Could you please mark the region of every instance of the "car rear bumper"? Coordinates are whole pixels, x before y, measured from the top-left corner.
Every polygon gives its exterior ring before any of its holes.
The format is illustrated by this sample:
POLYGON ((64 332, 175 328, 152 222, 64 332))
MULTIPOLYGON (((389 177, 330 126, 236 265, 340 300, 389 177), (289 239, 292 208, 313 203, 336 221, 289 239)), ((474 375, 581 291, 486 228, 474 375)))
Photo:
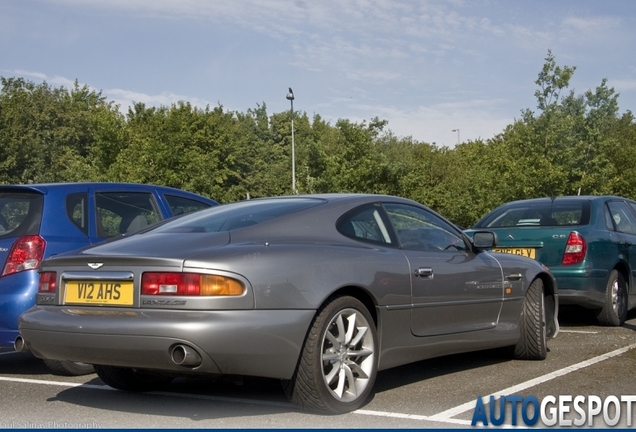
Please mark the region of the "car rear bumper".
POLYGON ((0 277, 0 348, 12 347, 16 337, 18 336, 18 320, 20 315, 35 304, 35 297, 37 292, 39 275, 36 270, 31 270, 13 274, 6 276, 0 277))
POLYGON ((551 268, 550 268, 557 282, 560 304, 565 305, 571 304, 591 308, 599 308, 604 305, 607 280, 609 276, 609 271, 601 269, 583 269, 563 267, 559 268, 551 268))
POLYGON ((292 310, 190 311, 145 310, 116 308, 74 308, 55 306, 37 306, 24 314, 20 320, 20 333, 29 349, 37 356, 51 359, 77 361, 92 364, 151 369, 180 373, 200 373, 250 375, 276 378, 289 379, 294 372, 306 333, 315 311, 309 310, 292 310), (189 366, 174 363, 171 353, 175 346, 185 346, 195 351, 201 358, 200 364, 189 366))

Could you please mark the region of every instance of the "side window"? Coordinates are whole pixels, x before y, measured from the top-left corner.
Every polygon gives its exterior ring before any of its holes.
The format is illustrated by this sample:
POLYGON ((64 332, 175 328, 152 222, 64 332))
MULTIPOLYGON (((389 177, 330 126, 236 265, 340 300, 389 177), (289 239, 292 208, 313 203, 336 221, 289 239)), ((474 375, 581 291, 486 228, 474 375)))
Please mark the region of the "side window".
POLYGON ((97 229, 99 237, 112 237, 120 234, 138 231, 150 224, 158 222, 161 218, 154 199, 151 193, 135 192, 109 192, 105 193, 96 193, 95 197, 96 201, 97 229))
POLYGON ((468 249, 461 235, 456 229, 446 222, 435 215, 425 210, 412 206, 400 204, 392 204, 386 203, 384 206, 395 229, 401 246, 405 249, 425 251, 432 251, 451 250, 455 251, 468 249))
POLYGON ((190 199, 173 195, 165 194, 164 196, 174 216, 178 215, 190 213, 211 207, 206 203, 205 203, 190 199))
POLYGON ((633 214, 624 202, 618 201, 609 201, 607 204, 609 208, 611 216, 617 231, 629 234, 636 234, 636 219, 633 214))
POLYGON ((88 193, 76 193, 74 194, 69 194, 66 199, 66 209, 68 218, 85 234, 88 234, 88 204, 87 206, 88 197, 88 193))
POLYGON ((378 205, 373 205, 369 206, 365 206, 348 213, 338 221, 337 228, 340 233, 348 237, 372 243, 388 244, 392 243, 391 237, 381 216, 382 208, 378 205))

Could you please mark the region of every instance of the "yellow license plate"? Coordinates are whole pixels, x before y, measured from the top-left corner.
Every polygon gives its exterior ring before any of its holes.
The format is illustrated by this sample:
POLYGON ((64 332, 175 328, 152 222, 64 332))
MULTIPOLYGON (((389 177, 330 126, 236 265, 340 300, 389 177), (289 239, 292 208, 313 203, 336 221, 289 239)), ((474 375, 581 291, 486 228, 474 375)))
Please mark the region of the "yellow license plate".
POLYGON ((65 304, 115 305, 133 306, 134 289, 132 282, 124 281, 67 281, 65 287, 65 304))
POLYGON ((519 247, 515 248, 492 248, 493 252, 496 252, 512 254, 524 256, 530 258, 535 259, 535 248, 526 248, 519 247))

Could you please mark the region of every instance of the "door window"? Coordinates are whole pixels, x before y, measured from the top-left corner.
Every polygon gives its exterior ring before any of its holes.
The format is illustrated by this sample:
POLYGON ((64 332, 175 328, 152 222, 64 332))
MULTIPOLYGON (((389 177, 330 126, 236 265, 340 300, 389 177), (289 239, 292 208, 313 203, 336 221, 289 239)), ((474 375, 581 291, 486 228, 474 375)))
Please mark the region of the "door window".
POLYGON ((157 209, 157 206, 151 193, 135 192, 102 192, 95 195, 96 203, 97 229, 99 237, 112 237, 121 234, 134 232, 139 230, 150 224, 157 222, 161 220, 161 216, 157 209))
POLYGON ((384 205, 390 220, 397 233, 397 236, 401 246, 404 249, 424 251, 456 250, 467 250, 468 248, 460 232, 442 219, 432 213, 420 208, 408 205, 388 203, 384 205))
POLYGON ((609 201, 607 204, 609 208, 611 216, 617 231, 629 234, 636 234, 636 219, 625 203, 621 201, 609 201))
POLYGON ((202 202, 174 195, 165 194, 164 196, 170 207, 173 215, 177 215, 190 213, 204 209, 208 208, 211 206, 202 202))

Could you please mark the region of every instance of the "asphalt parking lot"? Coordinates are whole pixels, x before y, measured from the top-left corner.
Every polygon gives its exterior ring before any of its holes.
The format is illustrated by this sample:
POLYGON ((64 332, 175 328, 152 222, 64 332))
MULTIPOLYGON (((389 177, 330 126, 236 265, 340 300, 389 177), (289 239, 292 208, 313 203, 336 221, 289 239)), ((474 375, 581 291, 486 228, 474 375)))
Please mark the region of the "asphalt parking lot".
MULTIPOLYGON (((534 396, 539 402, 551 396, 584 396, 588 398, 581 407, 588 413, 589 396, 594 395, 605 401, 613 396, 636 395, 636 313, 631 312, 624 326, 616 328, 596 326, 594 319, 581 308, 565 309, 560 315, 561 331, 557 338, 549 342, 548 359, 536 362, 511 360, 509 350, 491 350, 432 359, 380 372, 375 385, 375 393, 368 404, 356 412, 337 416, 315 415, 298 410, 288 402, 276 380, 230 377, 219 379, 177 379, 165 391, 148 393, 128 393, 113 390, 102 383, 95 374, 79 377, 52 376, 42 362, 28 353, 0 350, 0 428, 346 428, 471 428, 478 396, 485 397, 484 413, 490 421, 489 396, 517 395, 525 401, 534 396)), ((607 416, 619 420, 617 426, 630 427, 625 403, 619 419, 609 404, 607 416)), ((569 405, 569 412, 561 412, 563 422, 581 419, 569 405)), ((585 424, 593 416, 593 427, 606 427, 602 413, 595 416, 588 415, 585 424)), ((507 403, 504 425, 512 425, 512 404, 507 403)), ((632 428, 636 422, 636 403, 631 413, 632 428)), ((517 413, 516 424, 524 427, 521 413, 517 413)), ((545 426, 540 417, 535 426, 545 426)), ((495 419, 502 414, 495 409, 495 419)))

